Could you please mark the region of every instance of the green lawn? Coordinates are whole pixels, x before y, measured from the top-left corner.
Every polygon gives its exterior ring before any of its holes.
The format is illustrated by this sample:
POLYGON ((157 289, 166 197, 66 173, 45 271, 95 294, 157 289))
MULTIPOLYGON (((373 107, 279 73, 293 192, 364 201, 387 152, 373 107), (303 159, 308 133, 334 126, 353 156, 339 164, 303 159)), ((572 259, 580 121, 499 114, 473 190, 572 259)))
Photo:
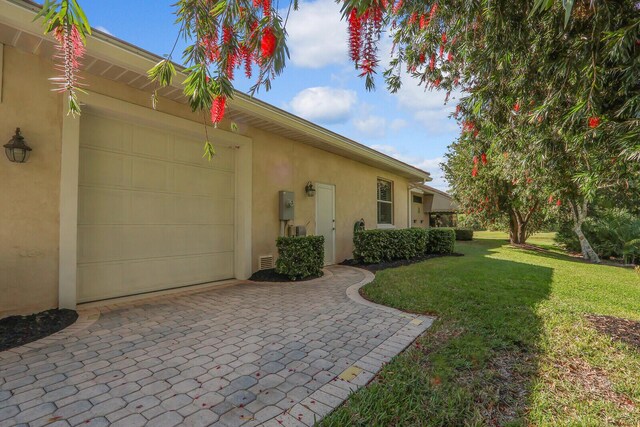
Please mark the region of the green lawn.
POLYGON ((545 426, 570 425, 575 426, 640 425, 640 351, 596 331, 584 316, 591 313, 640 320, 640 276, 632 270, 609 266, 585 264, 553 248, 551 234, 536 235, 528 242, 554 250, 550 251, 516 249, 507 245, 506 235, 499 233, 477 233, 475 241, 458 244, 456 250, 466 256, 441 258, 377 273, 375 281, 363 288, 366 297, 376 302, 412 312, 437 314, 439 320, 416 343, 386 366, 375 381, 355 394, 341 407, 321 423, 326 426, 528 425, 545 426))

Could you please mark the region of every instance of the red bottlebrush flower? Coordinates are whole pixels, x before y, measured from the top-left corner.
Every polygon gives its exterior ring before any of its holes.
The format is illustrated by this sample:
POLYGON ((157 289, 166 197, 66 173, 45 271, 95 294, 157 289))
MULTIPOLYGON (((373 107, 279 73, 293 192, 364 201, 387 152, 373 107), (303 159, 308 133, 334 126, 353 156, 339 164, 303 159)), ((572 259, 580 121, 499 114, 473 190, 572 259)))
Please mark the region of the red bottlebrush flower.
POLYGON ((454 82, 453 82, 456 87, 459 83, 459 77, 455 77, 454 80, 454 82))
POLYGON ((398 14, 403 5, 403 0, 398 0, 394 5, 392 10, 393 14, 398 14))
POLYGON ((253 0, 253 4, 254 8, 258 8, 262 4, 261 0, 253 0))
POLYGON ((233 30, 232 28, 228 26, 224 26, 223 29, 223 44, 228 45, 230 44, 233 38, 233 30))
POLYGON ((419 62, 420 64, 424 64, 426 60, 426 56, 424 52, 420 54, 419 58, 419 62))
POLYGON ((263 32, 261 42, 261 50, 263 58, 267 59, 274 55, 277 40, 271 28, 267 27, 263 32))
POLYGON ((358 14, 355 8, 350 12, 348 20, 349 30, 349 38, 350 56, 352 60, 357 63, 360 59, 360 54, 362 43, 362 21, 358 14))
POLYGON ((475 166, 472 171, 472 177, 477 177, 478 173, 478 170, 475 166))
POLYGON ((381 2, 383 9, 387 9, 389 5, 389 4, 388 0, 382 0, 381 2))
POLYGON ((436 79, 433 83, 435 87, 439 87, 441 82, 441 79, 436 79))
POLYGON ((594 116, 589 118, 588 123, 589 127, 593 129, 598 127, 600 125, 601 119, 598 117, 597 117, 594 116))
POLYGON ((227 58, 226 71, 227 77, 230 81, 234 79, 234 71, 236 67, 237 65, 238 67, 239 58, 237 53, 235 52, 230 52, 227 58))
POLYGON ((482 153, 481 156, 481 160, 483 165, 486 165, 487 163, 487 157, 486 153, 482 153))
POLYGON ((211 119, 214 124, 221 122, 224 116, 226 101, 226 96, 217 96, 213 101, 212 106, 210 111, 211 115, 211 119))
POLYGON ((469 132, 474 130, 475 128, 475 127, 474 123, 468 121, 464 121, 466 122, 463 122, 462 127, 463 132, 469 132))
POLYGON ((479 130, 475 129, 477 130, 474 130, 473 137, 476 138, 477 138, 478 134, 479 134, 479 130))
POLYGON ((513 108, 514 112, 518 113, 520 110, 520 104, 517 102, 516 102, 513 108))
POLYGON ((219 55, 219 48, 217 44, 217 33, 215 32, 211 34, 203 37, 201 44, 205 50, 206 55, 209 62, 214 62, 218 59, 219 55))
POLYGON ((431 8, 429 18, 429 22, 431 22, 434 18, 438 7, 438 3, 434 3, 431 8))
POLYGON ((416 12, 415 12, 413 13, 412 13, 408 21, 408 25, 413 25, 417 22, 418 18, 418 16, 416 12))
POLYGON ((262 0, 262 5, 263 13, 265 17, 269 17, 270 16, 271 8, 271 0, 262 0))
POLYGON ((439 49, 439 57, 443 58, 445 48, 444 45, 441 45, 439 49))
POLYGON ((252 74, 252 53, 248 47, 246 46, 242 46, 241 49, 241 57, 244 62, 244 64, 245 74, 247 78, 251 78, 252 74))
POLYGON ((58 47, 59 52, 56 56, 62 63, 61 69, 64 73, 64 77, 51 79, 59 86, 58 92, 68 91, 73 95, 78 86, 78 73, 80 65, 80 59, 84 56, 85 48, 80 33, 74 24, 69 26, 61 26, 56 29, 54 35, 58 42, 58 47))
POLYGON ((441 37, 442 43, 445 44, 447 43, 447 37, 446 33, 443 33, 441 37))
POLYGON ((558 199, 556 203, 556 206, 560 207, 562 203, 560 199, 558 199))
POLYGON ((479 157, 475 156, 473 158, 473 164, 476 165, 478 164, 478 158, 479 157))
POLYGON ((425 28, 429 25, 429 21, 425 15, 423 13, 420 17, 419 22, 419 26, 420 30, 424 29, 425 28))
POLYGON ((432 72, 434 70, 435 66, 436 58, 435 54, 432 54, 430 58, 429 68, 432 72))
POLYGON ((550 204, 554 201, 554 196, 552 195, 550 195, 548 201, 549 205, 550 204))
POLYGON ((450 51, 447 56, 447 61, 450 62, 453 60, 453 55, 450 51))
POLYGON ((459 104, 457 106, 456 104, 456 109, 454 115, 454 117, 457 117, 459 114, 461 110, 461 108, 459 104))

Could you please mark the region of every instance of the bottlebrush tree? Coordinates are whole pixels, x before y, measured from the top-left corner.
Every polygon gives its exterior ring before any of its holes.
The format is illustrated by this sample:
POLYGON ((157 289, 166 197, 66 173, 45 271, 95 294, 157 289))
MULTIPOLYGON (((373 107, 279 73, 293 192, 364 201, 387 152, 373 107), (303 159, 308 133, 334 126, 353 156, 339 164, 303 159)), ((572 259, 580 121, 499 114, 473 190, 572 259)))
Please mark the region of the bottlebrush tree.
POLYGON ((481 143, 479 138, 464 134, 451 145, 443 168, 447 179, 450 184, 450 191, 459 204, 461 212, 471 216, 484 226, 489 227, 499 224, 508 224, 508 230, 512 244, 524 244, 529 236, 540 229, 548 217, 556 214, 559 209, 555 200, 552 204, 547 202, 546 196, 549 192, 550 185, 539 169, 531 169, 527 163, 519 161, 517 157, 503 151, 500 143, 481 143))

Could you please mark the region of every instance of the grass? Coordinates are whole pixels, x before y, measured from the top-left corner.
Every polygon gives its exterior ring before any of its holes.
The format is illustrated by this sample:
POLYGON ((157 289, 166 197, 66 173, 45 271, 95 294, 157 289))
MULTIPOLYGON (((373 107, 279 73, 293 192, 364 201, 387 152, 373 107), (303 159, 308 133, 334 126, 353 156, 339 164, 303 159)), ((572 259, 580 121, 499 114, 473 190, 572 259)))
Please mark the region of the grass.
POLYGON ((516 249, 507 244, 506 235, 499 233, 477 233, 475 241, 458 243, 456 250, 466 256, 440 258, 404 267, 378 272, 375 280, 363 289, 366 297, 376 302, 411 312, 432 313, 438 316, 436 323, 408 349, 385 366, 375 381, 351 396, 348 402, 322 421, 323 426, 426 426, 507 425, 565 426, 640 425, 640 353, 637 349, 597 332, 584 316, 591 313, 640 320, 640 277, 633 270, 610 266, 586 264, 553 248, 551 234, 534 236, 529 242, 551 250, 516 249))

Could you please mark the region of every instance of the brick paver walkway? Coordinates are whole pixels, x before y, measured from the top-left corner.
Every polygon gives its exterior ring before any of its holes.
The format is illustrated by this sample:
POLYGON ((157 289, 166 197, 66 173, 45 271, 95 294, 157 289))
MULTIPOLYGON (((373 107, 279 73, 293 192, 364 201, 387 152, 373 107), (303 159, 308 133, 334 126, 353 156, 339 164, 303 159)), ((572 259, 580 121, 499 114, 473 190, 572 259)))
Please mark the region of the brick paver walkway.
POLYGON ((431 325, 432 319, 403 313, 364 301, 356 290, 373 278, 370 273, 355 268, 332 266, 323 278, 307 282, 267 284, 248 283, 226 288, 159 297, 115 307, 106 307, 94 312, 83 312, 77 324, 49 338, 12 351, 0 352, 0 426, 27 425, 33 426, 110 425, 133 427, 141 425, 168 426, 239 425, 298 426, 312 425, 345 400, 352 391, 367 383, 381 367, 431 325))

